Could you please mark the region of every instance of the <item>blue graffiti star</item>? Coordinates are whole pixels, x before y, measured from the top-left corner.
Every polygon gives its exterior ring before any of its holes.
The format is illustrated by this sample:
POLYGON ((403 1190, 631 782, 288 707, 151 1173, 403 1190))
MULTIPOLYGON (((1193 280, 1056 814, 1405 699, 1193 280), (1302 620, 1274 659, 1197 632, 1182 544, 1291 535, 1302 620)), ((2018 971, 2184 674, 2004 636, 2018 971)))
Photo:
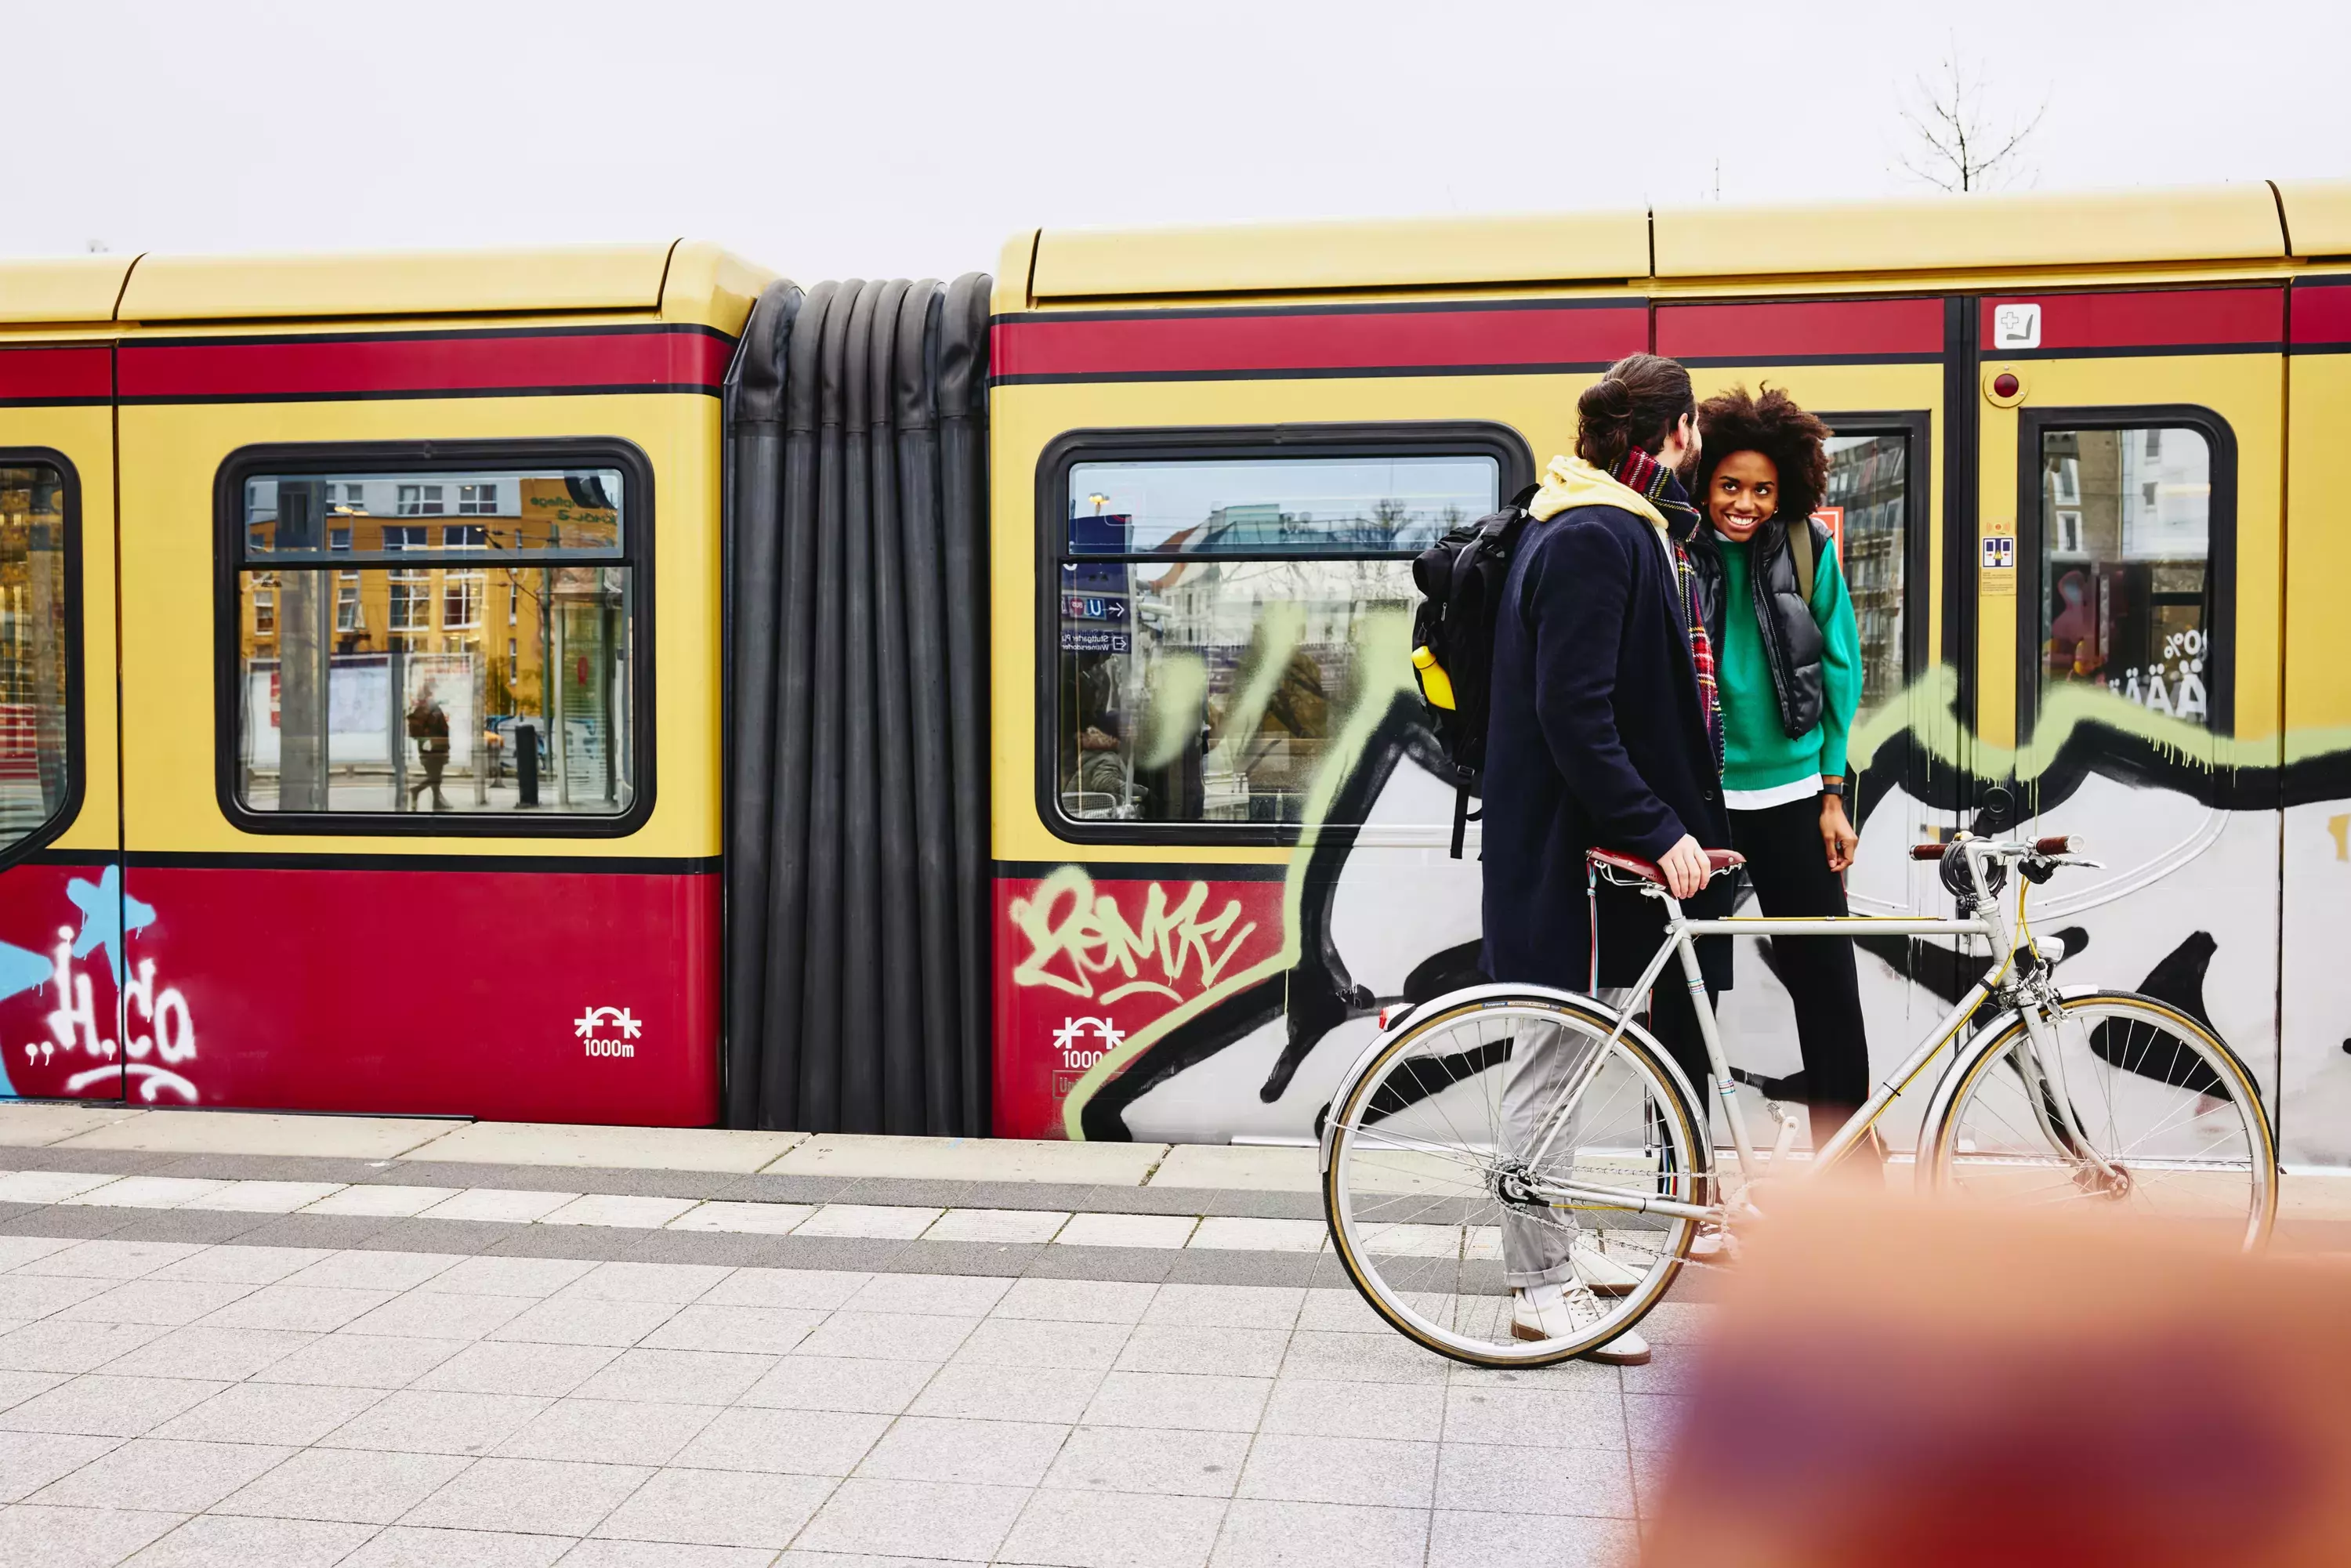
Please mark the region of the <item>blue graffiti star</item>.
POLYGON ((121 985, 124 967, 122 948, 126 937, 155 923, 156 909, 122 892, 119 866, 109 864, 96 883, 78 879, 68 882, 67 895, 82 913, 82 924, 70 950, 77 960, 103 946, 118 988, 121 985))

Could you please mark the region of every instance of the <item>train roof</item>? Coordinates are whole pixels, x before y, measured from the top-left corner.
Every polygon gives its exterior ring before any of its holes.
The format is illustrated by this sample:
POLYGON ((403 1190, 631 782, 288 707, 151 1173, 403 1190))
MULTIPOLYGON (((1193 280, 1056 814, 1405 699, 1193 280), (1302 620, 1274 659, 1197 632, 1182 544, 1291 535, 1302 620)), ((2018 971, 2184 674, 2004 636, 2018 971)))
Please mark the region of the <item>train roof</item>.
POLYGON ((468 251, 428 251, 273 256, 113 256, 0 261, 0 325, 61 328, 76 324, 408 319, 485 315, 640 315, 738 330, 751 302, 772 275, 705 243, 676 240, 654 243, 468 251))
MULTIPOLYGON (((2246 267, 2351 258, 2351 182, 2269 182, 2103 193, 2029 193, 1768 207, 1709 205, 1577 214, 1453 217, 1127 230, 1032 229, 1009 243, 998 274, 998 308, 1057 308, 1120 301, 1376 294, 1490 287, 1667 287, 1739 279, 1846 280, 2105 267, 2246 267)), ((769 273, 705 243, 681 240, 635 245, 294 256, 110 256, 0 261, 0 326, 37 330, 110 323, 425 319, 447 316, 632 314, 737 330, 769 273)))
POLYGON ((1767 207, 1709 205, 1571 214, 1311 223, 1115 231, 1046 229, 1014 238, 1000 273, 999 308, 1047 307, 1170 297, 1299 295, 1508 286, 1563 287, 1753 278, 1854 278, 2069 268, 2261 265, 2351 255, 2351 181, 2245 183, 2116 192, 2001 193, 1767 207))

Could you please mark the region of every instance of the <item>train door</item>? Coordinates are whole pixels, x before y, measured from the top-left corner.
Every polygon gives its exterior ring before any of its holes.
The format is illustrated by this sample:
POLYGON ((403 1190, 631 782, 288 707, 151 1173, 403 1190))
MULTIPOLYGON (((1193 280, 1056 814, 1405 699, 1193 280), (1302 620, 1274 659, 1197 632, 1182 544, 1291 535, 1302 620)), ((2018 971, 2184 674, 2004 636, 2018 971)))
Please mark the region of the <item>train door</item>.
MULTIPOLYGON (((1689 365, 1700 399, 1734 385, 1783 387, 1834 429, 1823 511, 1855 607, 1863 647, 1863 695, 1850 737, 1848 768, 1862 848, 1847 883, 1855 914, 1932 911, 1938 896, 1930 873, 1905 854, 1907 845, 1955 825, 1962 794, 1954 703, 1959 685, 1946 652, 1955 629, 1940 591, 1949 577, 1942 543, 1946 361, 1957 318, 1940 297, 1660 306, 1656 313, 1656 350, 1689 365)), ((1742 940, 1734 988, 1721 1001, 1734 1066, 1760 1093, 1803 1098, 1792 1003, 1774 977, 1769 943, 1742 940)), ((1949 966, 1926 946, 1893 937, 1864 945, 1859 967, 1876 1068, 1889 1069, 1926 1024, 1948 1009, 1949 966)))
POLYGON ((1978 825, 1984 830, 2079 834, 2103 869, 2068 873, 2032 898, 2037 925, 2064 935, 2064 979, 2147 991, 2211 1023, 2273 1089, 2276 1082, 2282 647, 2283 289, 2256 287, 1997 296, 1979 301, 1980 530, 1975 564, 1975 710, 1983 775, 1978 825))
MULTIPOLYGON (((138 951, 148 912, 122 887, 118 830, 114 651, 113 347, 104 340, 57 338, 0 347, 0 1097, 120 1099, 156 1060, 152 972, 138 951)), ((63 320, 102 319, 110 312, 126 262, 84 267, 30 265, 31 279, 10 276, 12 304, 47 302, 63 320)))

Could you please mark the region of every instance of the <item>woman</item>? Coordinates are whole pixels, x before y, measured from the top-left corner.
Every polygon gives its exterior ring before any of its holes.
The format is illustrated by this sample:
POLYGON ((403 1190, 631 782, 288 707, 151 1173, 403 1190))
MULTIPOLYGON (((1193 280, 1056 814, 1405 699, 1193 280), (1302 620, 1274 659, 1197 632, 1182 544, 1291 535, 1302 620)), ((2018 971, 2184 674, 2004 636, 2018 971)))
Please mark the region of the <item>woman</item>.
MULTIPOLYGON (((1702 612, 1718 651, 1718 687, 1723 716, 1723 791, 1734 842, 1765 915, 1782 917, 1846 915, 1842 873, 1851 863, 1858 841, 1846 807, 1846 743, 1862 685, 1855 616, 1831 538, 1813 517, 1826 486, 1828 427, 1783 392, 1768 387, 1757 397, 1738 387, 1700 405, 1701 454, 1689 474, 1712 548, 1700 572, 1702 612)), ((1774 965, 1794 1004, 1814 1146, 1825 1141, 1868 1095, 1868 1063, 1852 946, 1846 938, 1782 938, 1773 939, 1774 965)))

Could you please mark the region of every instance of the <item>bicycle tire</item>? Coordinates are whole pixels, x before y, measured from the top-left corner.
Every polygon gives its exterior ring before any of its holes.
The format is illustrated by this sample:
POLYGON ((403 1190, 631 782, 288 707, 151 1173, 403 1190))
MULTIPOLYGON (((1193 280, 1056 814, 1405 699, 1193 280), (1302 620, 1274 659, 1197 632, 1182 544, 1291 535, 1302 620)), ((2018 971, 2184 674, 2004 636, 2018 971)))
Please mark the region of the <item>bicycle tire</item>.
MULTIPOLYGON (((1334 1093, 1325 1131, 1322 1183, 1325 1214, 1334 1253, 1352 1284, 1378 1317, 1422 1347, 1470 1365, 1527 1368, 1567 1361, 1614 1339, 1639 1322, 1670 1290, 1695 1236, 1696 1225, 1684 1218, 1656 1217, 1661 1249, 1639 1284, 1576 1337, 1503 1344, 1493 1336, 1469 1335, 1434 1322, 1405 1297, 1429 1293, 1411 1288, 1397 1267, 1383 1264, 1353 1189, 1358 1148, 1376 1145, 1364 1129, 1367 1114, 1416 1051, 1466 1021, 1494 1026, 1515 1019, 1563 1027, 1588 1040, 1605 1040, 1618 1019, 1587 997, 1530 988, 1485 987, 1455 993, 1425 1005, 1367 1049, 1334 1093)), ((1658 1173, 1633 1179, 1674 1181, 1683 1202, 1710 1190, 1712 1153, 1708 1129, 1687 1082, 1661 1047, 1636 1024, 1628 1024, 1610 1049, 1612 1058, 1657 1105, 1665 1145, 1658 1173)), ((1424 1259, 1414 1271, 1424 1285, 1430 1270, 1424 1259)), ((1465 1076, 1447 1080, 1447 1089, 1471 1080, 1465 1076)))
MULTIPOLYGON (((2241 1058, 2205 1024, 2165 1002, 2130 991, 2071 988, 2063 992, 2052 1027, 2069 1103, 2087 1098, 2074 1092, 2074 1075, 2085 1073, 2104 1086, 2104 1137, 2073 1108, 2073 1122, 2087 1134, 2099 1162, 2125 1174, 2125 1186, 2084 1170, 2085 1161, 2053 1145, 2064 1140, 2068 1131, 2049 1117, 2056 1098, 2026 1078, 2017 1049, 2031 1039, 2023 1016, 2012 1010, 1965 1047, 1938 1083, 1926 1116, 1919 1151, 1921 1178, 1933 1191, 1986 1193, 2014 1198, 2032 1190, 2032 1168, 2043 1171, 2035 1201, 2058 1201, 2055 1176, 2062 1172, 2085 1200, 2121 1201, 2151 1186, 2145 1174, 2155 1170, 2179 1192, 2191 1178, 2218 1197, 2245 1180, 2242 1249, 2254 1250, 2265 1243, 2274 1225, 2279 1187, 2274 1135, 2256 1082, 2241 1058), (2193 1162, 2171 1152, 2126 1155, 2115 1117, 2114 1083, 2159 1104, 2164 1087, 2177 1103, 2216 1100, 2234 1110, 2231 1118, 2200 1109, 2196 1114, 2234 1130, 2243 1144, 2243 1160, 2202 1157, 2193 1162), (2168 1036, 2176 1047, 2163 1062, 2133 1060, 2108 1030, 2124 1020, 2168 1036), (2037 1134, 2043 1148, 1984 1148, 1982 1133, 1993 1123, 2027 1146, 2037 1134), (2008 1095, 2011 1105, 1994 1116, 1970 1120, 1971 1108, 1991 1104, 1995 1094, 2008 1095), (2012 1069, 2013 1083, 1996 1071, 2005 1063, 2012 1069), (1972 1170, 1988 1177, 1979 1182, 1961 1173, 1972 1170), (1992 1175, 2006 1166, 2010 1180, 1992 1175)), ((2230 1195, 2215 1205, 2216 1213, 2232 1211, 2237 1200, 2230 1195)), ((2149 1130, 2168 1134, 2175 1112, 2149 1130)), ((2172 1134, 2172 1145, 2185 1142, 2186 1134, 2172 1134)))

